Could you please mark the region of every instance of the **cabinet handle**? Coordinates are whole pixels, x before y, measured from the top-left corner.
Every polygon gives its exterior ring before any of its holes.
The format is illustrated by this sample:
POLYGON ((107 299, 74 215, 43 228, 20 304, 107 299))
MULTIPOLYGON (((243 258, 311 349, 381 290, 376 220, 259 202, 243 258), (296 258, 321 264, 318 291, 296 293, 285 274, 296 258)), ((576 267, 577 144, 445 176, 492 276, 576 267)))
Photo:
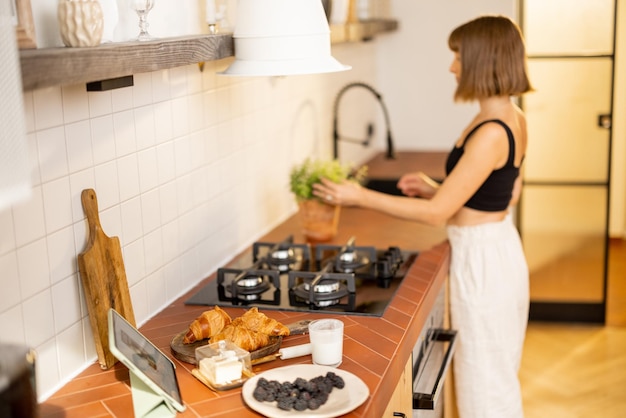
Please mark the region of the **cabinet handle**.
POLYGON ((405 414, 401 412, 394 412, 393 415, 395 417, 399 417, 406 418, 406 414, 405 414))

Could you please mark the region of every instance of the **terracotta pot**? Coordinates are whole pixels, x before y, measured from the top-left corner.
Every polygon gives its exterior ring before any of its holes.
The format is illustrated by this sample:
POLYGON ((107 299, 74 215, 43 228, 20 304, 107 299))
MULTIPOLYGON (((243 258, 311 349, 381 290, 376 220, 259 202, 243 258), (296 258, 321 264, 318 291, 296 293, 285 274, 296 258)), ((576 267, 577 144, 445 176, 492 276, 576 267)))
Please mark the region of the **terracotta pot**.
POLYGON ((307 240, 313 242, 324 242, 332 240, 336 236, 341 207, 327 204, 315 199, 298 201, 301 224, 303 233, 307 240))
POLYGON ((83 47, 96 46, 100 44, 102 37, 104 24, 102 8, 98 0, 85 0, 79 1, 59 0, 57 14, 61 37, 65 45, 71 47, 83 47))

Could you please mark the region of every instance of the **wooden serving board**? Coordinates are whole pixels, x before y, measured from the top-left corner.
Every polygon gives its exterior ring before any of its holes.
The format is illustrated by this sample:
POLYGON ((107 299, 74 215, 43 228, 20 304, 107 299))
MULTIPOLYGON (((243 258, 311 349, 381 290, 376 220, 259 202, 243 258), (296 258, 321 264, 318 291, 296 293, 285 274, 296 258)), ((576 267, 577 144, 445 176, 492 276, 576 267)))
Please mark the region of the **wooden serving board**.
POLYGON ((82 204, 86 215, 89 228, 88 242, 85 251, 78 255, 79 269, 99 361, 101 368, 108 369, 118 361, 109 349, 108 338, 108 312, 110 308, 114 309, 130 323, 136 326, 124 265, 120 243, 118 237, 108 237, 103 231, 100 223, 96 193, 93 189, 84 189, 81 195, 82 204))
MULTIPOLYGON (((182 341, 187 331, 183 331, 175 336, 171 342, 170 347, 175 358, 188 363, 196 365, 197 363, 195 356, 195 349, 209 344, 209 340, 205 339, 188 344, 183 343, 182 341)), ((278 351, 282 341, 282 337, 278 336, 279 337, 270 337, 270 343, 266 346, 254 351, 250 352, 251 360, 264 357, 278 351)))
MULTIPOLYGON (((170 346, 173 356, 179 360, 196 365, 195 350, 199 347, 209 344, 209 340, 205 339, 188 344, 183 343, 183 338, 188 330, 185 330, 175 336, 171 341, 170 346)), ((262 358, 277 352, 280 348, 283 337, 270 337, 270 343, 266 346, 254 351, 250 353, 251 360, 262 358)), ((303 320, 290 324, 286 325, 290 331, 290 335, 305 334, 308 330, 309 320, 303 320)))

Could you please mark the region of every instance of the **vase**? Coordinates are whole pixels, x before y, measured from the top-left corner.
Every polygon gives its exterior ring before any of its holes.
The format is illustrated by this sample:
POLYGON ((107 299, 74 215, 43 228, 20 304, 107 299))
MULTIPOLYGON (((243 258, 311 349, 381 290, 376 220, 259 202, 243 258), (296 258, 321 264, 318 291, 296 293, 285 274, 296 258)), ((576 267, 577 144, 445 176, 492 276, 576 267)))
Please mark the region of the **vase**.
POLYGON ((78 1, 64 0, 60 0, 58 4, 58 9, 57 14, 61 37, 65 45, 69 47, 86 47, 99 45, 102 39, 104 20, 101 6, 98 0, 84 0, 78 1))
POLYGON ((303 234, 308 242, 326 242, 331 240, 336 236, 340 214, 341 207, 327 204, 316 199, 311 199, 298 202, 301 225, 303 234))

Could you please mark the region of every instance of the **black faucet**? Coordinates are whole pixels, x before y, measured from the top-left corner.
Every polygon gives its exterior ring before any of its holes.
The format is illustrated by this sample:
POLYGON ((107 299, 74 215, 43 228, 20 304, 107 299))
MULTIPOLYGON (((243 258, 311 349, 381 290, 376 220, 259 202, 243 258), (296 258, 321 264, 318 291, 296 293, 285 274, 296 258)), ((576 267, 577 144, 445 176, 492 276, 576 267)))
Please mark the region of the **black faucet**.
POLYGON ((367 128, 367 137, 362 140, 356 140, 354 139, 341 137, 338 132, 338 116, 339 102, 343 94, 348 90, 355 87, 359 87, 364 88, 372 93, 380 104, 384 114, 386 129, 387 150, 386 157, 388 159, 395 159, 395 157, 388 113, 387 109, 382 99, 382 95, 369 85, 362 82, 354 82, 343 87, 339 92, 334 102, 333 119, 333 155, 334 159, 338 159, 338 144, 340 140, 360 143, 364 146, 368 146, 374 131, 373 125, 370 123, 367 128))

